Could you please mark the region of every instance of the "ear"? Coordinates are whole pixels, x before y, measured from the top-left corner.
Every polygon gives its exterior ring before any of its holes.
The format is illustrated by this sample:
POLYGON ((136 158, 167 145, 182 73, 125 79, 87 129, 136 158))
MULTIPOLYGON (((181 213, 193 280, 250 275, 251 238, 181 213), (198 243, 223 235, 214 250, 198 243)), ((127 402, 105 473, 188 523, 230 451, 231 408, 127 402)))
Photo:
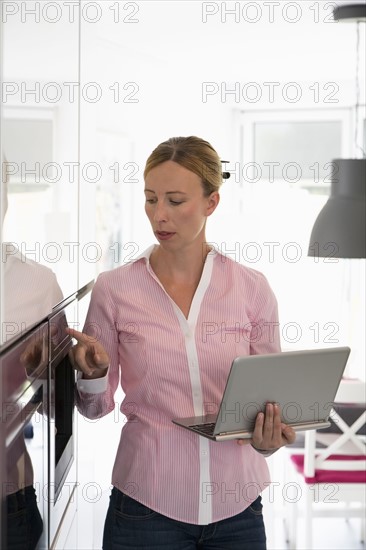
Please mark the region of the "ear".
POLYGON ((220 200, 220 196, 218 192, 213 192, 208 198, 208 202, 206 211, 206 215, 209 216, 213 213, 218 205, 220 200))

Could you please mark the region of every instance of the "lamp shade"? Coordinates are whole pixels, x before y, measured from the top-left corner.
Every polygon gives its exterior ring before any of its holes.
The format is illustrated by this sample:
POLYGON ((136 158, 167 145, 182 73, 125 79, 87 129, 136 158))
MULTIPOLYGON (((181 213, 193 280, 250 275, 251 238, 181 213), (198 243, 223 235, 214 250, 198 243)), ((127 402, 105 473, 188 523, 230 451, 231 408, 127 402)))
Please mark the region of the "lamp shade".
POLYGON ((366 159, 335 159, 333 163, 333 175, 331 183, 331 196, 317 217, 311 234, 308 255, 313 256, 343 258, 366 258, 366 159))
POLYGON ((333 12, 333 16, 335 21, 349 22, 366 21, 366 6, 365 2, 361 3, 356 3, 348 2, 343 5, 338 5, 334 8, 333 12))

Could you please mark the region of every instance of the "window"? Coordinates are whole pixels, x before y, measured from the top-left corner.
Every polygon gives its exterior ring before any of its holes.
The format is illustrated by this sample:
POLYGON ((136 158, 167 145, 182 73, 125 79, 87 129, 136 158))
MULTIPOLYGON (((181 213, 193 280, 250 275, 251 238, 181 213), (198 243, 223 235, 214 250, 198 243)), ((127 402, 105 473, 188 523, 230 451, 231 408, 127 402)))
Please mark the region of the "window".
POLYGON ((332 159, 350 156, 349 146, 351 135, 351 127, 352 109, 344 109, 326 109, 312 110, 308 109, 287 111, 283 110, 246 112, 241 113, 240 118, 242 133, 241 158, 248 184, 259 181, 272 183, 282 181, 298 188, 306 188, 310 193, 329 194, 332 170, 332 159))
POLYGON ((365 269, 365 261, 311 257, 307 256, 311 230, 317 215, 327 200, 330 190, 332 159, 352 156, 353 132, 352 120, 354 113, 350 107, 337 109, 252 111, 237 113, 236 127, 240 149, 237 157, 240 162, 228 164, 227 169, 231 171, 235 188, 235 200, 233 207, 236 222, 230 221, 231 233, 229 239, 219 242, 222 250, 249 267, 259 270, 267 277, 278 299, 282 342, 282 349, 305 349, 349 345, 352 351, 346 374, 363 378, 364 352, 364 337, 365 315, 359 305, 359 297, 365 293, 361 286, 365 269))

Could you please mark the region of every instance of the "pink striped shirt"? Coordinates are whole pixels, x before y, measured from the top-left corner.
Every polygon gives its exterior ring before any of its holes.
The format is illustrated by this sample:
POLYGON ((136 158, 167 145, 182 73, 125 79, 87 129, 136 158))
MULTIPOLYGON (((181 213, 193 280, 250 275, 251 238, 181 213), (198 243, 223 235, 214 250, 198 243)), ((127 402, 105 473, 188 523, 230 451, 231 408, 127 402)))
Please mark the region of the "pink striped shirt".
POLYGON ((148 262, 153 246, 135 260, 99 276, 94 287, 84 330, 101 340, 110 357, 109 373, 102 379, 78 381, 77 403, 80 411, 89 418, 97 418, 114 410, 114 394, 120 382, 125 396, 121 409, 128 419, 123 427, 112 475, 113 485, 150 508, 171 518, 194 524, 208 524, 236 515, 245 509, 270 482, 266 460, 249 445, 239 446, 236 441, 216 442, 199 436, 173 424, 171 418, 196 416, 217 411, 233 358, 244 355, 280 352, 276 299, 265 278, 261 273, 237 263, 215 250, 209 252, 187 319, 166 292, 148 262))

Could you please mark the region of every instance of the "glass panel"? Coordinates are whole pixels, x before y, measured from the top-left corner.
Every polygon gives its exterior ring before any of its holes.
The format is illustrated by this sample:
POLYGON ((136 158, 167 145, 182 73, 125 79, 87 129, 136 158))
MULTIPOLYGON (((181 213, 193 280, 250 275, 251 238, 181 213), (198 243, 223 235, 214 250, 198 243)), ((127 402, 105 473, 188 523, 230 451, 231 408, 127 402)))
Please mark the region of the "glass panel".
POLYGON ((33 325, 51 312, 54 305, 77 290, 78 204, 78 143, 79 127, 78 120, 79 42, 79 9, 76 1, 70 12, 53 2, 44 7, 41 2, 20 2, 17 10, 8 10, 2 20, 2 67, 1 82, 3 94, 2 101, 1 124, 2 129, 0 158, 2 166, 2 226, 1 230, 2 262, 1 320, 2 326, 1 342, 7 342, 12 337, 33 325), (9 333, 9 323, 18 328, 9 333))

